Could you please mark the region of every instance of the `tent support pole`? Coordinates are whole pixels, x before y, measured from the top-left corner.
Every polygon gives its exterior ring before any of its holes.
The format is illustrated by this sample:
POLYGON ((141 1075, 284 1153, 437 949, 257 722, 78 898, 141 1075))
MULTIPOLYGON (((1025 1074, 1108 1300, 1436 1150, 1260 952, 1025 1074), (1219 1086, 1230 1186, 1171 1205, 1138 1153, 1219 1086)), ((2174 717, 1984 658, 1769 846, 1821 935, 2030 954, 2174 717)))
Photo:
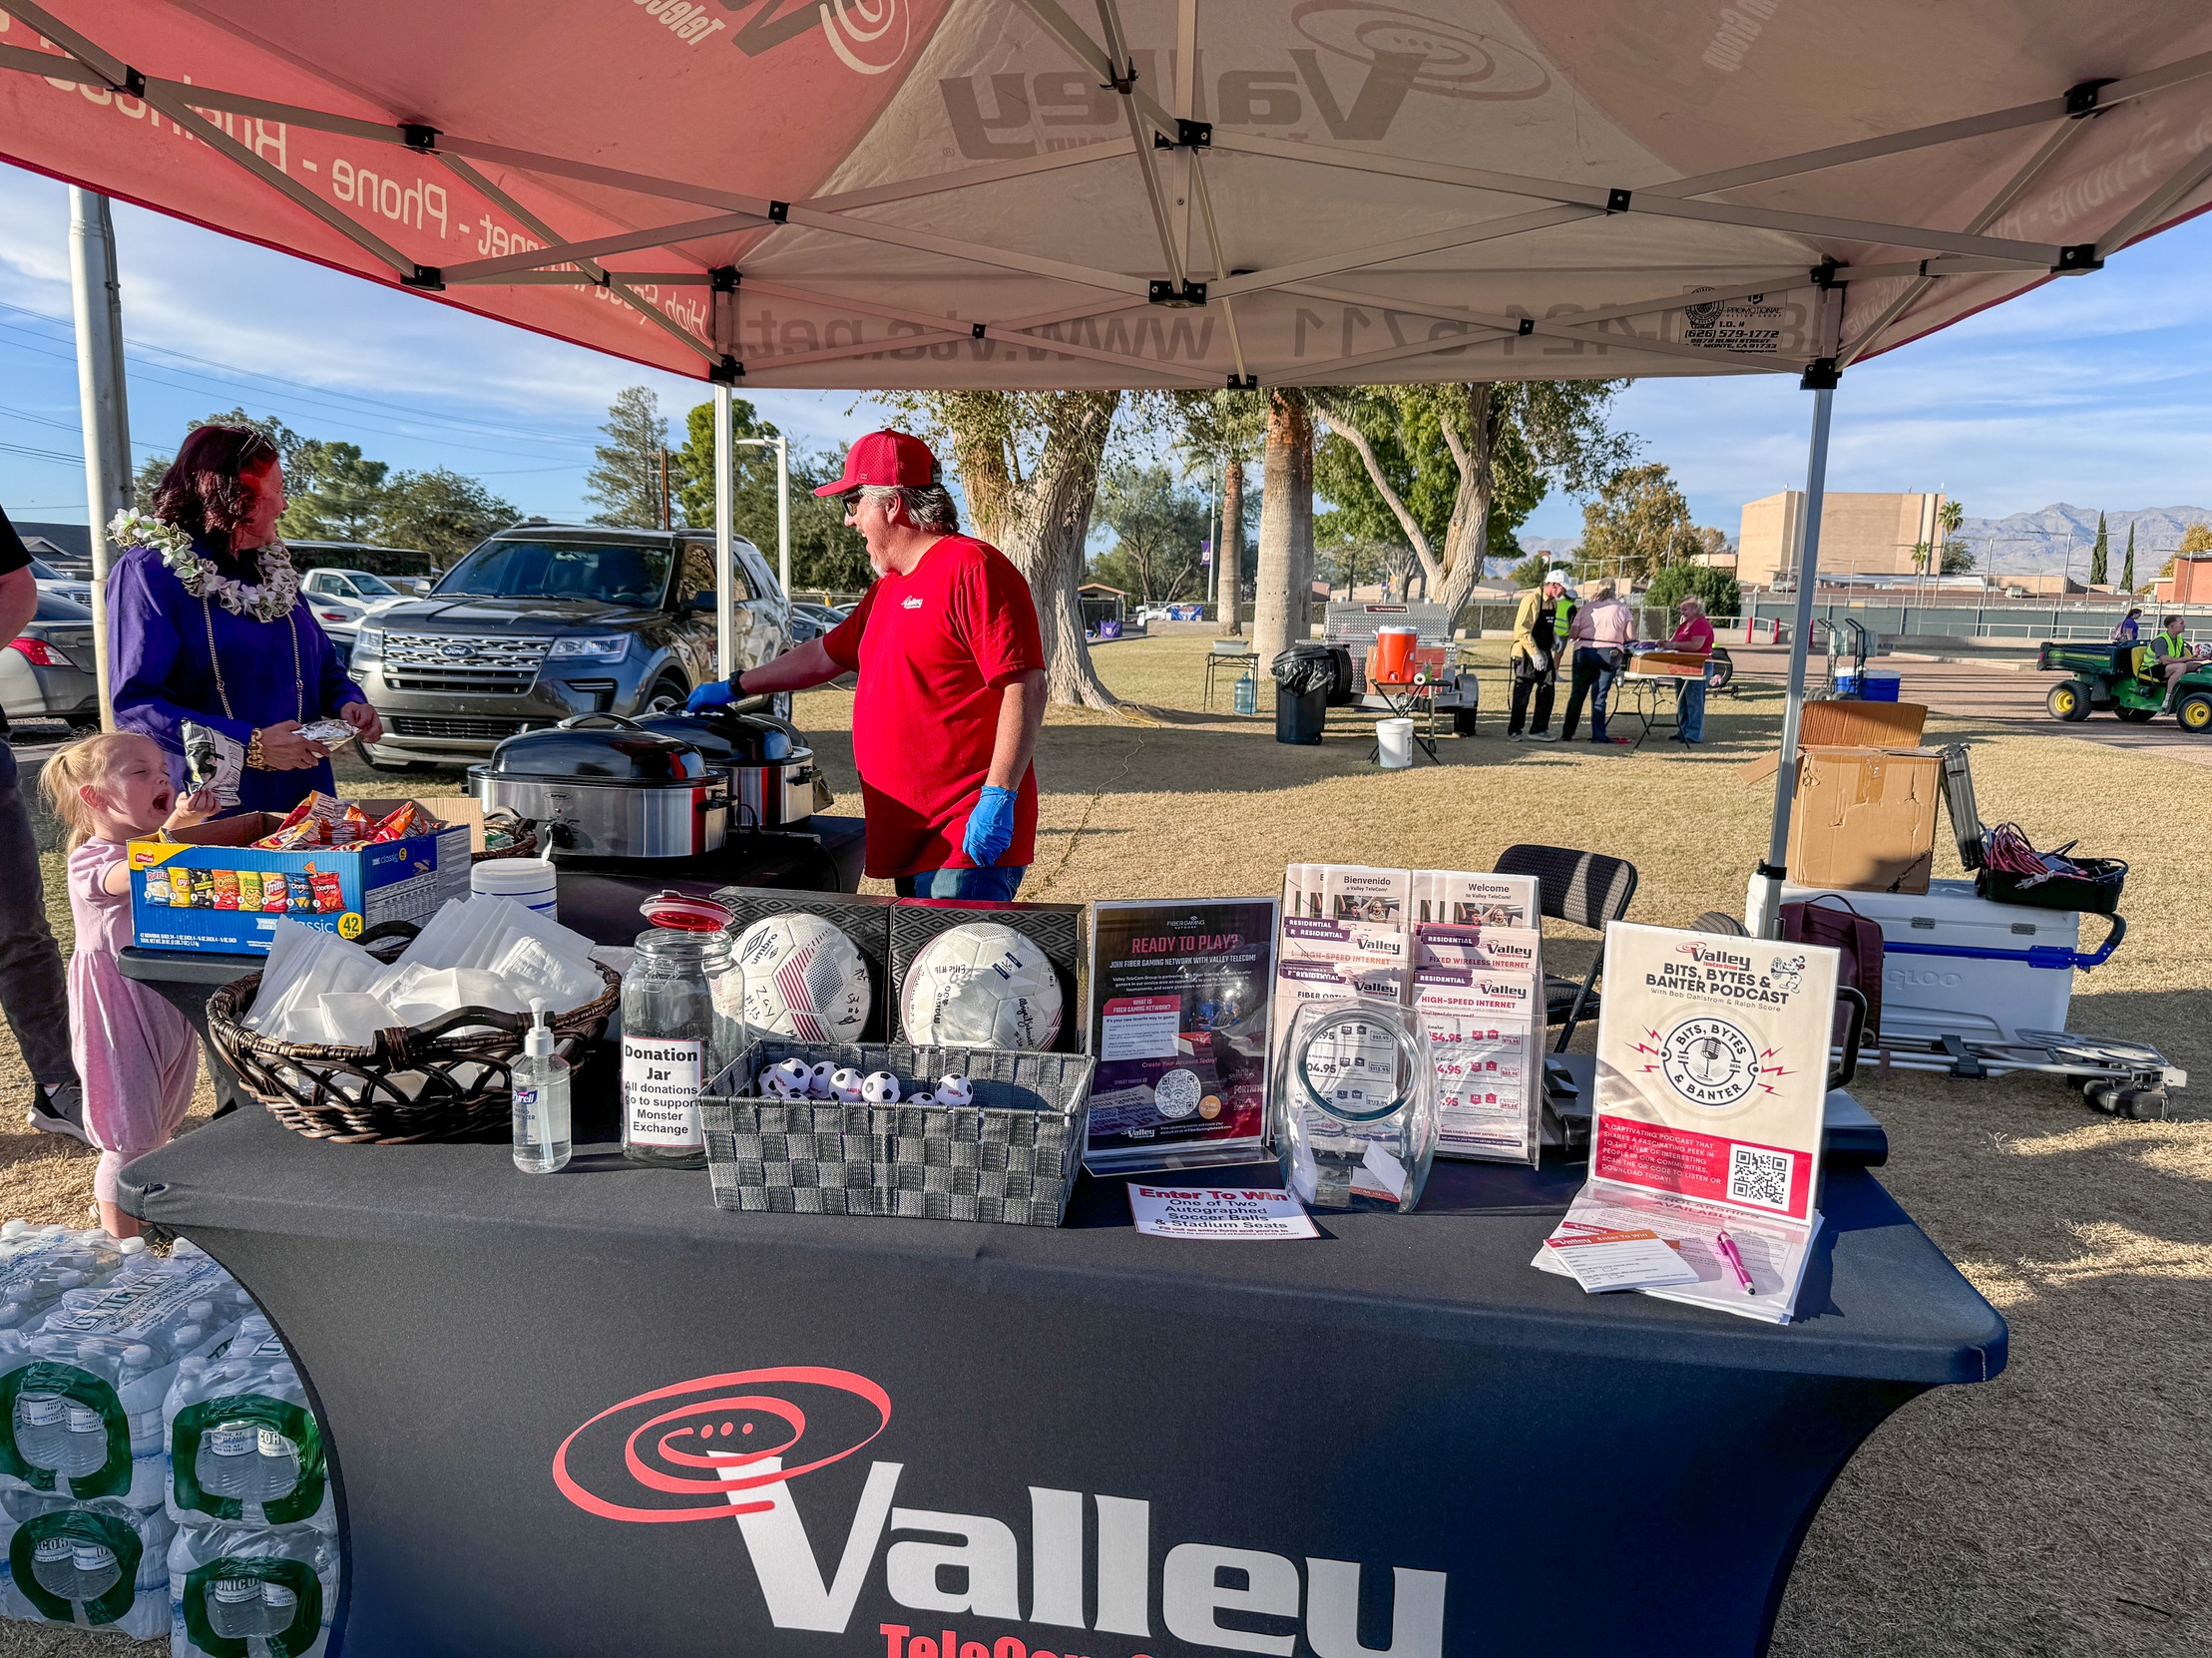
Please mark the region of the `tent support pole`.
POLYGON ((1826 387, 1816 390, 1808 457, 1805 525, 1797 567, 1796 614, 1792 636, 1788 689, 1767 858, 1757 867, 1755 896, 1745 923, 1753 937, 1779 938, 1780 902, 1797 770, 1799 735, 1818 571, 1818 559, 1834 391, 1826 387))
POLYGON ((788 605, 791 584, 790 504, 788 454, 788 437, 780 432, 775 439, 777 486, 778 576, 785 600, 788 605))
POLYGON ((132 480, 119 289, 110 204, 103 195, 72 186, 71 269, 88 510, 96 686, 102 729, 114 730, 105 586, 110 560, 108 524, 113 515, 132 505, 132 480))
POLYGON ((713 387, 714 508, 714 549, 716 596, 716 672, 719 679, 729 679, 734 672, 734 595, 733 591, 732 388, 728 383, 717 383, 713 387))

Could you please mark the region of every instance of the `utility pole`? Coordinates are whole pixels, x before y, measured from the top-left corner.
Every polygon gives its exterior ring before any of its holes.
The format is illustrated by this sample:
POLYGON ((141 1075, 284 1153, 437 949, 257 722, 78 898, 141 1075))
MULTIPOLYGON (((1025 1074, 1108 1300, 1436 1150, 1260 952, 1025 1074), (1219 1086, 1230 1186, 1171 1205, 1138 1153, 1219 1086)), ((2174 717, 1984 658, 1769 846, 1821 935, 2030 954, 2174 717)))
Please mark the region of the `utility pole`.
POLYGON ((668 465, 669 453, 664 445, 659 451, 659 468, 661 503, 661 528, 667 530, 672 528, 668 465))
POLYGON ((110 563, 109 520, 132 505, 132 472, 118 273, 109 201, 99 194, 72 187, 71 269, 87 489, 96 687, 103 729, 115 729, 110 686, 105 583, 110 563))

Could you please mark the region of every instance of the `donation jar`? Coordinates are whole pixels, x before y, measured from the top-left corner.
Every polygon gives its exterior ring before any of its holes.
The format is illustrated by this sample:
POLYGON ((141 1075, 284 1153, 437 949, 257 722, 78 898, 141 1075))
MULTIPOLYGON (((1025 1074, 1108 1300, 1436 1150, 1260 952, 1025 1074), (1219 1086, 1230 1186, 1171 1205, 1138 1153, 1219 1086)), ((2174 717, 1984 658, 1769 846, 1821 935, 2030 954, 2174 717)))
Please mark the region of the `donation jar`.
POLYGON ((623 1153, 635 1162, 667 1167, 704 1167, 705 1155, 698 1105, 700 1090, 743 1048, 742 976, 734 969, 727 910, 709 901, 664 893, 640 907, 655 925, 637 938, 632 965, 624 977, 622 997, 623 1153))

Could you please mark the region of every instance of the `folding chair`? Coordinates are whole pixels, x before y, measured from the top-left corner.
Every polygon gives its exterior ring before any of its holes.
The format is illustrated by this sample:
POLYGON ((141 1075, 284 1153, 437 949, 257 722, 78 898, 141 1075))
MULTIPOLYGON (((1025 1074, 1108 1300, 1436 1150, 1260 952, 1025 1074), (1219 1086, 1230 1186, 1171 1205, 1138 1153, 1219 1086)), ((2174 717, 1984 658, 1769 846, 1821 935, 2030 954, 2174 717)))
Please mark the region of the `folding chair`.
MULTIPOLYGON (((1834 1038, 1834 1045, 1840 1057, 1832 1065, 1827 1085, 1832 1089, 1844 1087, 1855 1077, 1858 1058, 1869 1015, 1869 1006, 1866 996, 1854 986, 1839 986, 1837 998, 1840 1032, 1834 1038)), ((1749 937, 1748 929, 1728 912, 1710 911, 1699 915, 1690 925, 1691 931, 1730 937, 1749 937)))
POLYGON ((1495 865, 1495 873, 1533 876, 1538 880, 1541 912, 1544 916, 1594 931, 1599 935, 1599 946, 1581 983, 1546 974, 1547 1024, 1564 1025, 1553 1051, 1564 1052, 1581 1018, 1597 1013, 1599 1002, 1595 988, 1603 963, 1603 930, 1608 923, 1623 917, 1633 897, 1638 879, 1634 866, 1622 859, 1582 851, 1532 844, 1509 846, 1495 865))

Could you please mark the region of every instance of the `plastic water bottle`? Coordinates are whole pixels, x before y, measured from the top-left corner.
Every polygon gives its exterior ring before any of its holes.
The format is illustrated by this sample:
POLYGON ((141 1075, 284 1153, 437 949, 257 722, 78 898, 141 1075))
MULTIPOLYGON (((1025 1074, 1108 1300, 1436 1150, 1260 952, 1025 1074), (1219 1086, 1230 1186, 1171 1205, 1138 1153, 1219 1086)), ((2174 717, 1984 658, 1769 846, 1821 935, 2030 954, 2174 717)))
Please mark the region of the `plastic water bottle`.
POLYGON ((550 1173, 562 1170, 572 1155, 571 1101, 571 1068, 554 1050, 554 1036, 543 1000, 533 1000, 533 1025, 526 1035, 523 1054, 512 1068, 513 1156, 517 1168, 530 1173, 550 1173))
POLYGON ((252 1421, 224 1421, 202 1437, 195 1471, 204 1490, 216 1496, 229 1498, 257 1497, 258 1467, 258 1429, 252 1421))

